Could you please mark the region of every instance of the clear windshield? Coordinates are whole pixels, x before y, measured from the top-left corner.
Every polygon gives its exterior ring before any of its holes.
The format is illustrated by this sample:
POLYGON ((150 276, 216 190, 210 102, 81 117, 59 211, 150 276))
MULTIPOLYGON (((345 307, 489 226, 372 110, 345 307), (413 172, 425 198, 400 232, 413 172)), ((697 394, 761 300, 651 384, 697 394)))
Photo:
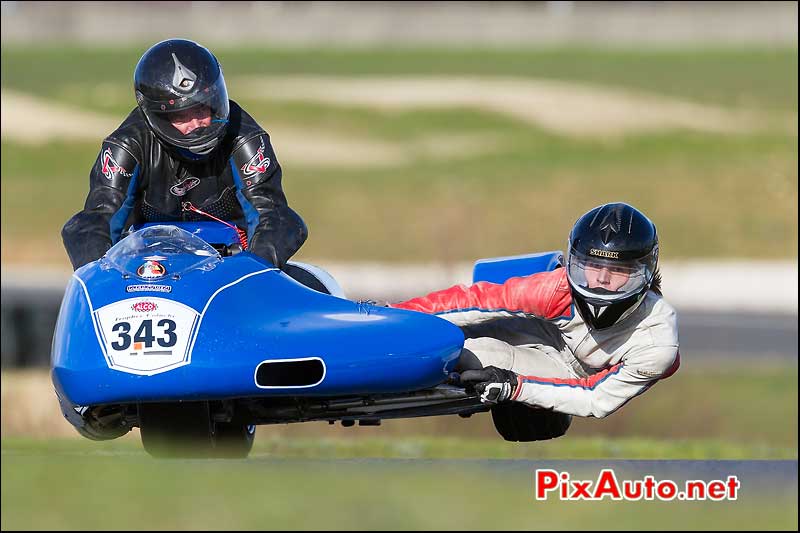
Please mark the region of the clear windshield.
POLYGON ((121 240, 108 251, 102 261, 108 267, 112 267, 122 272, 144 279, 160 278, 169 275, 181 274, 194 269, 211 270, 222 260, 219 253, 210 245, 198 237, 178 227, 165 225, 157 225, 140 229, 121 240))

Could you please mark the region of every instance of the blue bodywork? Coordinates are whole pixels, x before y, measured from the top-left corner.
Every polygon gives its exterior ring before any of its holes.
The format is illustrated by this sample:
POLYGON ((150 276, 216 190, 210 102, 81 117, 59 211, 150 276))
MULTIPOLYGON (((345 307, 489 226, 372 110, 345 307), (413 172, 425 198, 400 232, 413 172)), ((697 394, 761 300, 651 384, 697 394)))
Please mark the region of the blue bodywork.
MULTIPOLYGON (((201 400, 261 396, 328 396, 387 393, 425 389, 442 383, 456 362, 464 340, 459 328, 435 316, 353 302, 308 289, 254 254, 244 252, 217 260, 214 268, 185 270, 186 254, 162 255, 167 274, 158 280, 140 278, 103 264, 104 260, 93 262, 76 271, 67 287, 56 328, 52 353, 52 377, 59 394, 76 406, 150 401, 201 400), (198 315, 188 355, 170 370, 134 373, 112 367, 107 347, 111 339, 99 328, 99 310, 124 299, 149 305, 167 300, 179 302, 198 315), (253 378, 257 367, 262 361, 311 358, 321 358, 326 370, 320 384, 308 387, 260 388, 253 378), (136 286, 137 292, 126 293, 126 286, 136 286), (182 270, 175 280, 170 274, 182 270)), ((193 224, 189 229, 213 243, 230 243, 235 233, 222 225, 193 224)), ((145 263, 145 255, 129 258, 133 266, 145 263)))
POLYGON ((483 259, 476 262, 473 269, 473 283, 483 281, 500 284, 513 277, 525 276, 541 272, 551 271, 564 265, 564 257, 561 251, 546 252, 522 255, 483 259))
MULTIPOLYGON (((207 243, 230 245, 239 242, 235 230, 215 222, 151 225, 135 231, 115 245, 104 257, 77 270, 68 284, 57 322, 52 349, 52 379, 59 395, 73 406, 268 397, 330 397, 400 393, 423 390, 442 384, 456 363, 465 340, 460 329, 437 316, 355 302, 309 289, 249 251, 221 258, 207 243), (256 370, 263 361, 319 359, 325 368, 318 382, 301 386, 264 387, 256 382, 256 370), (121 322, 129 320, 135 325, 156 308, 161 309, 149 325, 158 330, 142 329, 125 333, 133 341, 128 349, 114 352, 112 343, 121 342, 121 322), (166 231, 191 246, 176 252, 170 237, 157 241, 148 230, 166 231), (171 360, 163 365, 147 365, 148 354, 170 353, 171 360), (158 345, 167 339, 171 348, 158 351, 158 345)), ((510 277, 555 268, 559 263, 560 253, 553 253, 484 260, 475 265, 475 280, 501 282, 510 277)))

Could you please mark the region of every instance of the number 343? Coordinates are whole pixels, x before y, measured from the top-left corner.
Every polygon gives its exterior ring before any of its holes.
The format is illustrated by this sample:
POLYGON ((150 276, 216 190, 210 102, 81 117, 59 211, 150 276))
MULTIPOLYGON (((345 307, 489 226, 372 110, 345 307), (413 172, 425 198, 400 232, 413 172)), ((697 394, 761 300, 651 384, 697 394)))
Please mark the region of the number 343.
POLYGON ((111 347, 118 351, 125 350, 130 347, 132 342, 137 343, 142 343, 145 348, 151 348, 156 342, 160 347, 167 348, 173 347, 177 343, 176 326, 175 320, 167 319, 162 319, 157 322, 156 327, 158 330, 154 336, 153 329, 153 321, 148 318, 142 321, 132 338, 130 334, 132 327, 129 322, 119 322, 114 325, 112 329, 118 336, 117 340, 111 343, 111 347))

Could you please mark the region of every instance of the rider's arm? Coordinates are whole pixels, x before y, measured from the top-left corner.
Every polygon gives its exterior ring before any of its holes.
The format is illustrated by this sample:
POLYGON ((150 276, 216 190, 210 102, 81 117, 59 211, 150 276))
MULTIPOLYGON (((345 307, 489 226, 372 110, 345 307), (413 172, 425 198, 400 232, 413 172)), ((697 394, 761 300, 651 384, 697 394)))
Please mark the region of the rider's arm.
POLYGON ((400 303, 391 304, 391 307, 418 311, 438 315, 458 325, 474 324, 500 317, 513 316, 534 316, 546 319, 551 319, 571 315, 571 294, 566 280, 565 269, 560 268, 553 271, 540 273, 528 276, 511 278, 502 284, 478 282, 470 286, 459 285, 400 303))
POLYGON ((651 346, 629 356, 617 365, 586 378, 576 379, 556 379, 533 376, 519 376, 515 393, 511 399, 535 406, 577 416, 602 418, 614 412, 630 400, 646 391, 657 382, 670 376, 676 372, 680 364, 680 358, 677 346, 651 346))
POLYGON ((237 197, 243 208, 248 227, 248 238, 250 251, 280 267, 300 248, 307 238, 307 228, 301 217, 289 207, 281 185, 282 172, 271 145, 268 134, 262 133, 247 140, 234 151, 230 162, 237 187, 237 197))
POLYGON ((118 240, 133 203, 133 190, 136 186, 139 163, 131 151, 112 139, 106 139, 103 143, 97 159, 91 171, 89 191, 83 210, 71 218, 62 229, 62 238, 74 270, 99 258, 118 240))

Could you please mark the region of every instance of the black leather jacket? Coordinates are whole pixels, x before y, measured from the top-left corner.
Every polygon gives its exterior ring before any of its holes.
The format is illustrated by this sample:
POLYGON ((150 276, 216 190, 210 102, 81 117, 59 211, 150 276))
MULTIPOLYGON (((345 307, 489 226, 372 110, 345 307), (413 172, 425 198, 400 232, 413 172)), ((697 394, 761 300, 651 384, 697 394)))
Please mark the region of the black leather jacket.
POLYGON ((276 158, 267 134, 236 102, 231 101, 228 134, 208 159, 198 162, 189 162, 164 146, 150 130, 139 108, 135 108, 117 130, 106 138, 90 175, 90 186, 84 209, 69 220, 61 231, 64 244, 74 269, 101 258, 131 224, 160 221, 194 221, 211 219, 182 208, 183 202, 190 202, 199 209, 223 220, 232 221, 247 232, 250 251, 280 267, 300 248, 307 238, 307 228, 298 214, 288 207, 281 183, 281 168, 276 158))

